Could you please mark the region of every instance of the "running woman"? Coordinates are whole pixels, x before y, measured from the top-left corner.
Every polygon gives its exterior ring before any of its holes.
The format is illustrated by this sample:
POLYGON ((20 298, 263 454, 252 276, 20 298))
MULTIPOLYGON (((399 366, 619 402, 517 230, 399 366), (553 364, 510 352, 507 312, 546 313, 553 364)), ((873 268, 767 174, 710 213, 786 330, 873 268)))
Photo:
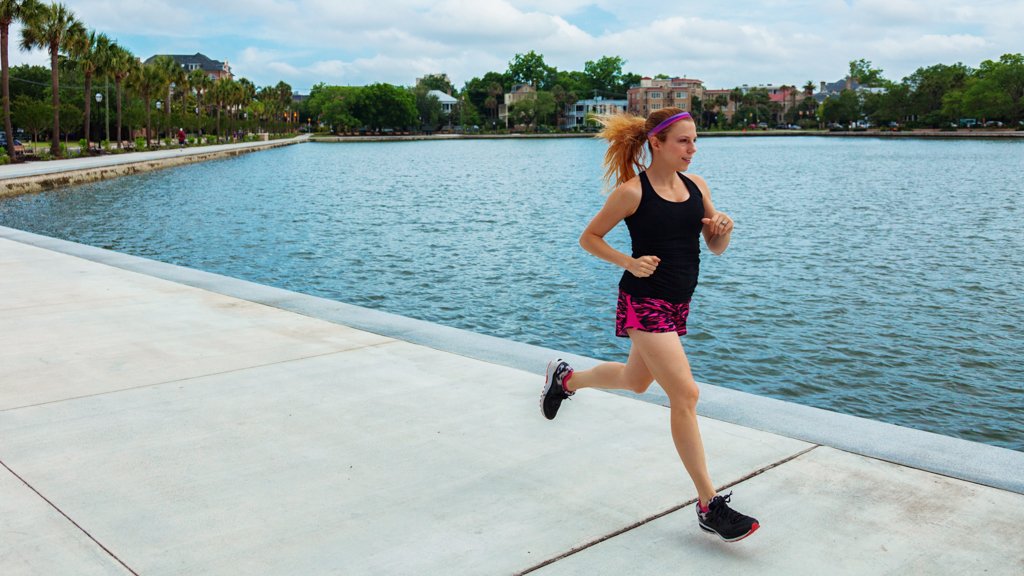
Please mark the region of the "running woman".
POLYGON ((647 119, 625 114, 598 116, 604 127, 599 136, 610 143, 605 156, 605 180, 613 189, 606 202, 581 235, 579 244, 588 252, 625 270, 619 284, 615 336, 631 338, 631 349, 626 363, 610 362, 577 372, 559 358, 549 363, 540 405, 545 418, 554 419, 562 401, 583 388, 617 389, 643 393, 655 379, 670 399, 672 436, 679 455, 699 494, 696 509, 699 527, 729 542, 741 540, 760 528, 757 521, 728 507, 731 495, 718 495, 709 476, 695 408, 700 394, 679 337, 685 335, 690 299, 697 284, 701 233, 709 250, 720 256, 730 244, 733 221, 724 213, 715 210, 706 181, 697 175, 684 176, 696 151, 696 125, 688 113, 676 107, 653 111, 647 119), (632 256, 614 250, 603 237, 624 219, 632 241, 632 256), (649 153, 650 165, 643 169, 649 153))

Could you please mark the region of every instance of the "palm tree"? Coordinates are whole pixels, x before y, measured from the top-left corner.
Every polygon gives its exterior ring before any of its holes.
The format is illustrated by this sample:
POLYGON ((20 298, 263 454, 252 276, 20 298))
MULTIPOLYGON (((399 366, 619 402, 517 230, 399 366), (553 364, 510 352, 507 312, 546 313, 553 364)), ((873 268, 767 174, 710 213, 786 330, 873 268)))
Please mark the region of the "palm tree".
MULTIPOLYGON (((239 89, 239 97, 238 101, 239 109, 239 120, 242 121, 241 115, 250 105, 254 99, 256 94, 256 86, 249 80, 243 77, 238 80, 237 82, 239 89)), ((250 130, 247 126, 244 130, 250 130)))
MULTIPOLYGON (((166 126, 166 138, 171 139, 171 127, 170 122, 172 95, 172 86, 178 90, 182 90, 182 84, 186 76, 185 69, 170 56, 161 56, 152 63, 163 72, 167 80, 167 95, 165 112, 166 126)), ((181 110, 184 118, 184 104, 181 110)))
POLYGON ((503 92, 503 86, 496 82, 491 82, 487 88, 487 92, 490 97, 494 98, 495 102, 494 106, 491 108, 495 108, 495 118, 496 116, 496 109, 498 105, 498 101, 503 92))
POLYGON ((142 66, 131 76, 130 83, 131 90, 137 94, 143 100, 146 116, 146 144, 147 148, 151 147, 151 100, 155 96, 162 93, 168 81, 166 74, 160 66, 151 64, 142 66))
POLYGON ((811 95, 814 93, 814 89, 815 87, 814 82, 809 80, 803 87, 804 92, 809 95, 811 95))
POLYGON ((60 157, 60 149, 58 55, 63 51, 67 51, 71 40, 85 33, 85 27, 63 3, 54 3, 47 5, 43 5, 24 20, 24 25, 21 31, 21 41, 20 46, 23 51, 29 51, 36 48, 48 50, 51 62, 52 96, 54 111, 52 140, 50 154, 55 157, 60 157))
POLYGON ((118 148, 122 149, 122 81, 130 75, 137 65, 137 60, 133 54, 125 48, 115 45, 111 49, 106 68, 107 74, 113 78, 116 87, 117 141, 118 148))
POLYGON ((10 23, 23 21, 30 15, 37 11, 40 6, 37 0, 0 0, 0 68, 2 68, 2 90, 4 121, 4 126, 7 142, 7 153, 12 162, 15 158, 14 149, 14 139, 12 135, 10 104, 8 51, 10 23))
POLYGON ((201 133, 202 128, 202 99, 203 93, 209 90, 213 83, 209 76, 202 69, 197 69, 190 72, 187 80, 192 89, 196 90, 197 100, 197 110, 198 126, 201 133))
POLYGON ((221 139, 221 113, 225 103, 230 97, 230 93, 231 89, 228 84, 230 80, 226 78, 222 78, 212 84, 214 85, 209 90, 209 94, 212 98, 217 109, 217 120, 216 124, 217 136, 217 142, 219 143, 221 139))
POLYGON ((68 63, 73 68, 81 72, 84 76, 85 89, 83 130, 87 144, 86 149, 83 153, 89 153, 88 142, 91 132, 90 128, 91 112, 91 88, 93 76, 102 72, 112 44, 110 40, 105 34, 90 31, 74 39, 70 46, 68 63))

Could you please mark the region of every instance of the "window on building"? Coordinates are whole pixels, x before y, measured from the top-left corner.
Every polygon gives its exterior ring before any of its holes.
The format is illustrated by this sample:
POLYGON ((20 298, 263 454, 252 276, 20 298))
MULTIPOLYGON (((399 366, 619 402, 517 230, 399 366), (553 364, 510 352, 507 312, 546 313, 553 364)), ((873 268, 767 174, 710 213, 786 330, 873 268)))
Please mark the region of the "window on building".
POLYGON ((674 87, 679 87, 684 86, 684 83, 680 82, 676 82, 672 83, 673 88, 674 87))
POLYGON ((662 97, 662 93, 660 92, 650 92, 650 98, 653 99, 661 99, 662 97))
POLYGON ((662 108, 662 105, 658 103, 653 103, 650 105, 650 109, 653 110, 657 110, 662 108))
POLYGON ((688 92, 682 91, 677 91, 675 94, 675 98, 678 99, 682 99, 686 97, 687 93, 688 92))

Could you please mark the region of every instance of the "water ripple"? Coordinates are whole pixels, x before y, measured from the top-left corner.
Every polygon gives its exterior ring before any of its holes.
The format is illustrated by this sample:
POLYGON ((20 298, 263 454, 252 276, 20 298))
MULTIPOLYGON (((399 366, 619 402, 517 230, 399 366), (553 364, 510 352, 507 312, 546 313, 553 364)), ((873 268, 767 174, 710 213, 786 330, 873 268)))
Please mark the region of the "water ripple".
MULTIPOLYGON (((734 240, 725 258, 704 253, 700 283, 691 308, 690 333, 684 341, 698 380, 842 412, 1024 451, 1024 346, 1024 232, 1019 209, 1024 202, 1024 143, 977 141, 891 141, 759 138, 701 140, 693 170, 709 180, 716 205, 738 222, 734 240)), ((598 192, 602 146, 596 141, 510 141, 504 140, 294 146, 1 201, 0 224, 510 339, 601 358, 625 360, 629 340, 613 337, 616 284, 621 271, 584 253, 576 243, 580 232, 604 201, 598 192)), ((606 237, 612 245, 628 252, 628 234, 621 224, 606 237)))

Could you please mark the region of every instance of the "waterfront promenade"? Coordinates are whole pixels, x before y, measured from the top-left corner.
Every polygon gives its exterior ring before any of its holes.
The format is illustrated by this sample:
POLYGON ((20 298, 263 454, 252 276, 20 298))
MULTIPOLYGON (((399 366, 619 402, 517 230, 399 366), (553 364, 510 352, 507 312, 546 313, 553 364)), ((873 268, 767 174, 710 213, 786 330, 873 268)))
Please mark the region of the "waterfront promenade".
MULTIPOLYGON (((566 404, 556 421, 543 420, 536 402, 551 351, 216 275, 0 227, 0 574, 703 574, 708 572, 782 574, 1021 574, 1024 562, 1024 454, 702 385, 701 424, 712 476, 763 528, 746 541, 729 545, 698 530, 691 505, 695 494, 670 440, 664 396, 655 390, 638 398, 585 389, 566 404)), ((579 368, 596 360, 572 357, 579 368)))
POLYGON ((0 198, 92 181, 109 179, 140 172, 183 165, 196 162, 225 157, 297 143, 309 139, 308 134, 294 137, 267 141, 248 142, 137 152, 17 164, 0 165, 0 198))

